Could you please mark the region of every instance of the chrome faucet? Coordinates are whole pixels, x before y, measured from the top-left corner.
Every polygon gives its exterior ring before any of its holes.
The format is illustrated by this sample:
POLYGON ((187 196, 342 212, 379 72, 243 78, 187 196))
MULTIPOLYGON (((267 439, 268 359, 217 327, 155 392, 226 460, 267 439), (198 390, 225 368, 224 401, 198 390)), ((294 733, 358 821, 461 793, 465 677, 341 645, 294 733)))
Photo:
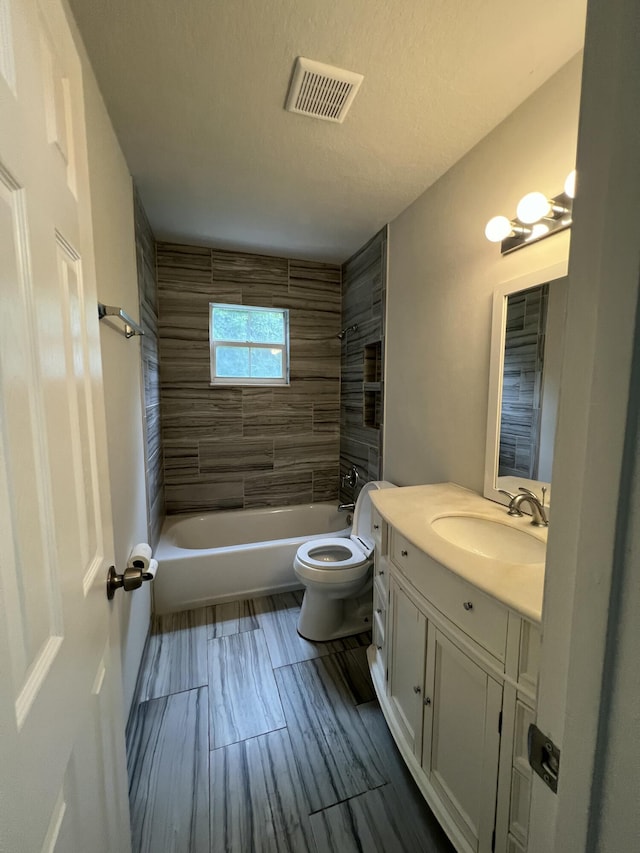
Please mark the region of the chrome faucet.
POLYGON ((499 490, 510 498, 508 515, 521 517, 523 514, 521 508, 522 503, 528 503, 531 509, 532 519, 531 524, 538 527, 545 527, 549 524, 545 509, 541 502, 534 493, 524 487, 520 487, 520 494, 514 495, 504 490, 499 490))

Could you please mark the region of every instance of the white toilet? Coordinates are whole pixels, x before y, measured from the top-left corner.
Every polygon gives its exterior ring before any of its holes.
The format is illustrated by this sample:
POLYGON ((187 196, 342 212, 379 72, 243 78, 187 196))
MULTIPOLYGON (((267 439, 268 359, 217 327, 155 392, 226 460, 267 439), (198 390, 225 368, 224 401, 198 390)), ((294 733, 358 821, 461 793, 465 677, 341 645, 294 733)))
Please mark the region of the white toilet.
POLYGON ((370 494, 371 490, 393 487, 391 483, 384 481, 371 481, 364 485, 356 502, 351 537, 316 539, 301 545, 294 559, 294 570, 297 577, 306 588, 298 623, 298 631, 301 636, 311 641, 328 641, 370 630, 372 618, 372 558, 374 547, 371 528, 371 503, 370 494))

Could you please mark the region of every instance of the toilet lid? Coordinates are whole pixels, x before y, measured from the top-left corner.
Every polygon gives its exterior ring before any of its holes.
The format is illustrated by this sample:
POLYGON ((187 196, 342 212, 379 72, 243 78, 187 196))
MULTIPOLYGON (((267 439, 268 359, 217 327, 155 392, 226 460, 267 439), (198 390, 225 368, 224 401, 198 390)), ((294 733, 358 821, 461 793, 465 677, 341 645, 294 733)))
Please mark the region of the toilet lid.
POLYGON ((297 553, 297 557, 302 563, 325 570, 342 569, 360 565, 367 562, 368 557, 350 538, 336 537, 310 541, 300 546, 297 553))

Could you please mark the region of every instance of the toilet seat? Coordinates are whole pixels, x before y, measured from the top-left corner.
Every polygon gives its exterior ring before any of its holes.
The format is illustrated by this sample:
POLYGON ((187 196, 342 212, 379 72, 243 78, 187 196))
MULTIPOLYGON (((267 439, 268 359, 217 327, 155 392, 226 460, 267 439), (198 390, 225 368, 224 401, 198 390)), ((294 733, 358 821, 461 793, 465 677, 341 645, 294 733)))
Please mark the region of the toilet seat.
POLYGON ((333 584, 348 583, 361 578, 366 574, 371 563, 370 558, 354 543, 349 538, 328 538, 305 543, 299 548, 294 561, 294 568, 296 573, 301 579, 319 584, 333 584))
POLYGON ((368 561, 367 555, 351 539, 343 537, 336 537, 310 541, 300 546, 297 552, 298 559, 306 565, 315 568, 325 570, 343 569, 362 565, 368 561))

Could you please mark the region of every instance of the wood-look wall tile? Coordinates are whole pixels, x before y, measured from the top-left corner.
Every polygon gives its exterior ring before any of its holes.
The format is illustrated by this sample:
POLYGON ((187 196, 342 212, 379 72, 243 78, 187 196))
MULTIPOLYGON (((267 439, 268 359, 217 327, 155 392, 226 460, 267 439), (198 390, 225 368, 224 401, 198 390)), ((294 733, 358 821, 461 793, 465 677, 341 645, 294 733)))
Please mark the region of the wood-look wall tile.
POLYGON ((205 247, 190 246, 182 244, 176 244, 160 241, 156 247, 156 260, 159 280, 196 281, 202 281, 207 275, 211 281, 212 262, 211 250, 205 247))
POLYGON ((240 427, 244 436, 250 437, 273 436, 302 435, 311 433, 313 429, 312 409, 310 405, 295 404, 286 406, 273 406, 267 410, 249 413, 245 412, 240 427))
POLYGON ((275 672, 299 772, 308 793, 313 812, 380 786, 386 781, 384 771, 348 691, 338 672, 325 666, 323 658, 282 667, 275 672))
POLYGON ((339 405, 340 393, 340 384, 338 379, 310 378, 301 379, 292 377, 290 386, 274 387, 272 391, 273 395, 273 404, 277 406, 284 403, 292 403, 332 402, 339 405))
POLYGON ((214 281, 241 283, 259 283, 272 282, 277 284, 288 280, 288 259, 271 256, 216 250, 212 251, 212 265, 214 281))
POLYGON ((273 394, 273 389, 269 387, 248 387, 242 388, 242 407, 243 415, 252 415, 258 412, 263 412, 270 409, 274 405, 273 394))
POLYGON ((166 484, 180 484, 188 481, 198 481, 200 477, 198 444, 197 440, 185 439, 173 439, 169 440, 165 438, 164 443, 164 472, 166 484))
POLYGON ((244 508, 258 508, 262 507, 291 505, 312 503, 313 497, 313 489, 312 472, 308 471, 299 472, 294 470, 287 470, 283 472, 266 472, 262 475, 256 474, 246 475, 244 481, 244 508))
POLYGON ((306 280, 322 281, 336 285, 340 285, 342 274, 340 266, 322 262, 291 259, 289 262, 289 275, 291 280, 301 279, 306 280))
POLYGON ((141 669, 141 679, 138 685, 138 700, 143 701, 205 685, 208 679, 207 664, 207 646, 208 622, 211 616, 209 608, 201 608, 194 610, 153 616, 151 629, 145 652, 145 656, 141 669))
POLYGON ((168 514, 228 509, 239 509, 243 507, 243 480, 236 475, 232 475, 230 480, 222 480, 218 476, 214 482, 187 482, 178 484, 166 483, 165 490, 166 510, 168 514))
POLYGON ((306 435, 304 436, 280 437, 274 438, 274 469, 286 467, 293 467, 302 470, 312 470, 317 467, 332 464, 337 457, 339 448, 339 439, 326 435, 306 435))
POLYGON ((309 805, 296 766, 287 730, 283 729, 212 751, 210 768, 211 790, 211 849, 217 853, 275 853, 287 851, 294 853, 316 853, 308 816, 309 805))
POLYGON ((337 343, 340 348, 340 342, 336 335, 341 331, 341 312, 337 304, 334 311, 319 311, 302 308, 298 306, 290 312, 290 338, 296 341, 305 340, 323 342, 329 344, 337 343))
POLYGON ((339 494, 339 463, 319 467, 313 469, 313 502, 337 502, 339 494))
POLYGON ((284 727, 286 723, 262 631, 254 630, 210 640, 208 645, 209 653, 210 743, 213 749, 284 727))
POLYGON ((271 470, 274 465, 274 454, 273 439, 238 438, 234 439, 225 439, 200 441, 199 447, 200 457, 200 472, 205 473, 229 473, 252 472, 271 470))
POLYGON ((259 624, 255 615, 254 607, 251 600, 237 600, 213 605, 210 609, 212 613, 208 628, 208 638, 213 639, 259 629, 259 624))
POLYGON ((138 707, 128 746, 132 841, 133 850, 137 853, 157 853, 161 851, 183 851, 187 853, 200 853, 210 850, 208 741, 207 718, 207 687, 148 701, 138 707))
POLYGON ((215 423, 215 437, 240 436, 242 432, 242 394, 240 389, 232 388, 204 388, 196 389, 166 388, 162 398, 162 422, 165 440, 211 438, 214 432, 211 424, 215 423))
POLYGON ((340 415, 340 409, 339 405, 333 402, 314 402, 312 407, 313 415, 313 433, 325 433, 333 436, 339 435, 340 415))

